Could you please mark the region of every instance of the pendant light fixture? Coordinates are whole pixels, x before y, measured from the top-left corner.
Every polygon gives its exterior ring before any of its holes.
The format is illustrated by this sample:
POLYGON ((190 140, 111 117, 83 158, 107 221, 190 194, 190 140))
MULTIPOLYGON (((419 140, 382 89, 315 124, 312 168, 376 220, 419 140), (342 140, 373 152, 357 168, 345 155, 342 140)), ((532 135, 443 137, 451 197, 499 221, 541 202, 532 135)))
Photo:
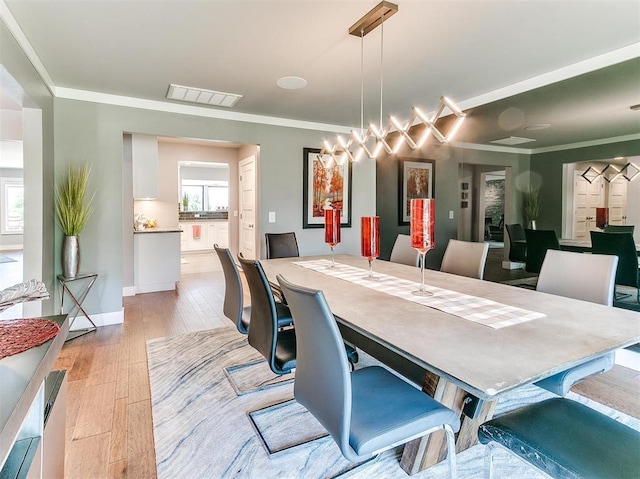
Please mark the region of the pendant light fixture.
POLYGON ((440 98, 440 103, 434 112, 428 115, 424 113, 418 108, 414 107, 408 120, 403 122, 393 117, 389 117, 388 122, 383 126, 383 84, 384 22, 398 11, 398 6, 390 2, 382 1, 349 28, 349 34, 361 37, 361 120, 360 131, 352 130, 350 136, 347 140, 338 134, 334 143, 324 140, 318 158, 326 168, 333 163, 341 165, 348 161, 355 162, 364 157, 375 159, 383 150, 388 154, 396 154, 405 142, 412 149, 422 148, 430 135, 443 144, 451 141, 459 129, 466 116, 450 99, 444 96, 440 98), (364 36, 379 26, 381 26, 380 63, 380 121, 379 126, 371 123, 365 132, 364 127, 364 36), (436 127, 436 123, 447 110, 457 118, 447 133, 442 132, 436 127), (424 130, 417 139, 413 137, 410 129, 421 124, 425 126, 424 130), (399 132, 392 147, 387 140, 388 136, 393 130, 399 132), (350 150, 353 145, 356 149, 355 154, 350 150))

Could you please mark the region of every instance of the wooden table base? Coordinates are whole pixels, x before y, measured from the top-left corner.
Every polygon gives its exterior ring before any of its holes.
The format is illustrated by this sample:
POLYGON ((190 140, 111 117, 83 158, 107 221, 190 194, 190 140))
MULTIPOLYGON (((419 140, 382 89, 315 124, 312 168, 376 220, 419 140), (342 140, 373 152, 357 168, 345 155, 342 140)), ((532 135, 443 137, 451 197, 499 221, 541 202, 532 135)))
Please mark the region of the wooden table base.
MULTIPOLYGON (((469 448, 477 443, 477 432, 479 425, 491 418, 495 409, 496 401, 486 401, 481 407, 480 413, 476 419, 471 419, 462 413, 466 392, 448 381, 432 373, 426 373, 422 389, 424 392, 459 414, 461 418, 461 427, 456 437, 456 453, 460 452, 469 448)), ((446 436, 444 431, 436 431, 425 437, 414 440, 405 445, 400 465, 405 472, 410 475, 420 472, 446 458, 446 436)))

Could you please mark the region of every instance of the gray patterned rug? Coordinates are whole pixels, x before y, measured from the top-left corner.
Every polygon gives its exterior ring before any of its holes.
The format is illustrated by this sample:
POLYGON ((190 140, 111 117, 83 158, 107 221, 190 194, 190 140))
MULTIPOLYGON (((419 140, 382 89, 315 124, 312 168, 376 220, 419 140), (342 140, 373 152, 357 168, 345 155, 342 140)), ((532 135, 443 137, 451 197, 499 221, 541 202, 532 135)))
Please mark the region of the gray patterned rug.
MULTIPOLYGON (((329 478, 344 473, 352 478, 408 478, 398 464, 403 447, 382 454, 378 459, 359 466, 348 463, 329 436, 290 448, 292 444, 318 436, 318 425, 310 414, 293 402, 285 404, 292 406, 273 408, 266 414, 259 413, 256 423, 247 416, 250 412, 293 398, 293 384, 289 382, 238 395, 222 368, 243 364, 260 359, 259 355, 234 328, 222 328, 171 337, 149 340, 147 345, 158 478, 215 478, 298 479, 329 478), (269 448, 277 452, 269 454, 269 448)), ((494 461, 496 478, 522 478, 533 479, 547 477, 506 452, 497 451, 494 461)), ((467 479, 484 478, 484 446, 478 445, 458 454, 458 477, 467 479)), ((500 401, 496 414, 550 396, 541 389, 532 386, 500 401)), ((640 430, 640 421, 571 393, 572 399, 581 401, 640 430)), ((417 478, 448 479, 448 468, 445 462, 413 476, 417 478)), ((272 375, 266 366, 254 374, 265 376, 256 382, 269 384, 272 375)), ((375 362, 362 352, 360 366, 375 362)))

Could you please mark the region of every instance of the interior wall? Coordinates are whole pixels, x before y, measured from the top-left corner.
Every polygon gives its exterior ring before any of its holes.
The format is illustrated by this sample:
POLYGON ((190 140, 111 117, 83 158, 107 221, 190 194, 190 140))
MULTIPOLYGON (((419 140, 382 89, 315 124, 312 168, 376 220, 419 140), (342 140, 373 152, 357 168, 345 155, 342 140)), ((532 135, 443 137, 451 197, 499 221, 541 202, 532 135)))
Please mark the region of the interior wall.
MULTIPOLYGON (((559 206, 563 204, 563 165, 577 162, 599 160, 621 156, 627 157, 640 155, 640 140, 631 140, 601 145, 591 146, 544 153, 539 153, 531 155, 531 171, 540 186, 540 215, 536 225, 540 229, 553 229, 560 234, 563 224, 563 208, 559 206)), ((628 202, 628 210, 637 207, 628 202)))
MULTIPOLYGON (((513 167, 510 181, 514 184, 505 186, 516 188, 521 183, 529 184, 529 155, 524 154, 465 149, 448 145, 429 144, 420 150, 403 150, 398 155, 382 157, 376 162, 377 214, 380 218, 381 232, 381 258, 388 259, 397 234, 409 234, 410 230, 409 225, 399 226, 398 221, 398 157, 435 159, 435 183, 434 187, 436 203, 436 248, 427 254, 427 268, 439 269, 442 257, 449 239, 458 237, 458 215, 460 204, 460 196, 458 184, 470 165, 474 168, 480 167, 490 171, 497 166, 513 167), (454 219, 449 218, 449 211, 454 211, 454 219)), ((514 197, 514 209, 505 213, 505 222, 522 222, 522 198, 517 193, 514 197)))
MULTIPOLYGON (((23 241, 23 234, 4 234, 0 233, 0 251, 4 249, 11 250, 22 249, 23 241)), ((23 169, 9 168, 0 168, 0 178, 23 178, 23 169)), ((0 220, 3 220, 2 215, 4 214, 0 212, 0 220)))
POLYGON ((0 22, 0 79, 3 88, 20 94, 19 100, 24 108, 30 109, 25 123, 23 117, 23 130, 27 126, 29 130, 24 132, 24 159, 26 168, 24 172, 25 187, 30 190, 25 199, 28 212, 33 212, 26 224, 26 233, 34 235, 34 239, 24 244, 24 274, 43 281, 51 295, 50 299, 42 302, 41 314, 52 314, 58 310, 54 263, 54 227, 55 223, 53 186, 54 182, 54 121, 53 114, 54 104, 52 95, 3 22, 0 22))
MULTIPOLYGON (((96 191, 95 201, 96 212, 81 235, 83 270, 99 272, 99 280, 86 303, 89 312, 100 313, 121 312, 123 280, 123 238, 134 233, 123 221, 123 132, 133 132, 163 136, 221 140, 260 146, 259 200, 260 204, 259 235, 263 238, 266 231, 296 231, 302 255, 327 253, 322 229, 302 230, 302 148, 318 146, 329 132, 282 127, 183 115, 72 100, 55 99, 55 135, 56 171, 62 173, 70 162, 89 161, 92 166, 92 178, 89 186, 96 191), (277 211, 277 223, 268 223, 267 211, 277 211)), ((353 185, 353 213, 355 218, 375 211, 375 165, 371 163, 355 167, 353 185)), ((343 242, 337 251, 359 254, 359 232, 351 228, 343 231, 343 242)), ((55 240, 56 248, 60 248, 62 237, 58 230, 55 240)), ((58 259, 56 268, 59 272, 61 267, 58 259)))

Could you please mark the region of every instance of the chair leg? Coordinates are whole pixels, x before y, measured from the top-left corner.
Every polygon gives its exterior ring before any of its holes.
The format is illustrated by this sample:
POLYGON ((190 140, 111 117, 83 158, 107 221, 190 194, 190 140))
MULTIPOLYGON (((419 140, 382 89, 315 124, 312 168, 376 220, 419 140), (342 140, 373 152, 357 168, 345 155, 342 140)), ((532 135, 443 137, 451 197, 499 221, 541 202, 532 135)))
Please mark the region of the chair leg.
POLYGON ((457 479, 457 467, 455 447, 455 435, 452 429, 449 425, 444 425, 444 429, 447 437, 447 456, 449 464, 450 470, 450 477, 453 479, 457 479))
POLYGON ((487 451, 485 455, 485 479, 493 479, 493 458, 494 446, 492 442, 487 445, 487 451))

